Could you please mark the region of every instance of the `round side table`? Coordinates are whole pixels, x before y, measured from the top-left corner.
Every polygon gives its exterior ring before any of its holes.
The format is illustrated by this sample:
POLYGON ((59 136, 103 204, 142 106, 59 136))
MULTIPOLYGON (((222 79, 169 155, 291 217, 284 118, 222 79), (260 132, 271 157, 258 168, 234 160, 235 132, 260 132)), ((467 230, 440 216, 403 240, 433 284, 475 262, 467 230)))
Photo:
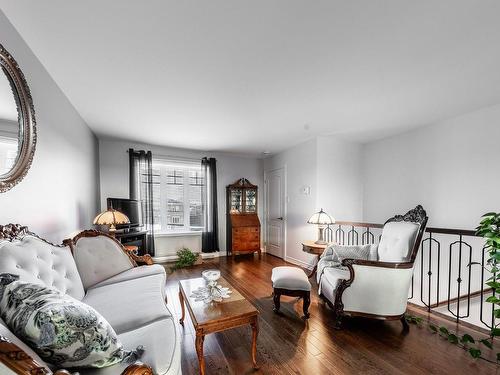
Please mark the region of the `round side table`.
POLYGON ((329 244, 317 244, 313 241, 306 241, 302 242, 302 250, 305 252, 315 256, 316 257, 316 261, 313 269, 309 275, 308 276, 309 278, 313 277, 317 270, 317 265, 319 261, 320 257, 325 249, 329 244))

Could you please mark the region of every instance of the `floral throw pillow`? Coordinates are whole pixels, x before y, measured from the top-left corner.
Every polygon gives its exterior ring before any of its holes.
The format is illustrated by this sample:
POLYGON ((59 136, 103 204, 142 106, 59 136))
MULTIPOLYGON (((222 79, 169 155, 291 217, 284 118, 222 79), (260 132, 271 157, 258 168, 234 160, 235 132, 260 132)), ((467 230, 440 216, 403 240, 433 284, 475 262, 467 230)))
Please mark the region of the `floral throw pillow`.
MULTIPOLYGON (((45 361, 58 367, 106 367, 125 360, 129 362, 134 360, 138 357, 137 353, 123 350, 115 332, 108 322, 93 308, 55 289, 40 285, 16 280, 16 275, 0 274, 0 315, 14 334, 32 348, 45 361)), ((138 348, 141 353, 143 348, 138 348)))

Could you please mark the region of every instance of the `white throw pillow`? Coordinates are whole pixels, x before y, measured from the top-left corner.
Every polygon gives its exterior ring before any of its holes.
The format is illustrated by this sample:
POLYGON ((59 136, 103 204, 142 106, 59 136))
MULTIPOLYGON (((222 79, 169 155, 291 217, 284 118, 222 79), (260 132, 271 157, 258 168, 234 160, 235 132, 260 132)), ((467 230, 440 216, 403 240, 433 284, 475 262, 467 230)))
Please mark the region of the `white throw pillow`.
MULTIPOLYGON (((138 357, 137 352, 131 352, 123 350, 115 332, 108 322, 95 310, 86 304, 60 292, 59 290, 41 285, 16 280, 18 276, 3 273, 0 277, 0 315, 14 334, 32 348, 45 361, 58 367, 106 367, 125 360, 132 361, 138 357)), ((143 349, 138 347, 138 352, 142 353, 143 349)))
POLYGON ((321 258, 327 261, 336 262, 341 263, 343 259, 362 259, 364 260, 371 259, 371 255, 373 252, 373 246, 377 246, 372 244, 360 245, 341 245, 333 244, 328 246, 323 253, 321 258))

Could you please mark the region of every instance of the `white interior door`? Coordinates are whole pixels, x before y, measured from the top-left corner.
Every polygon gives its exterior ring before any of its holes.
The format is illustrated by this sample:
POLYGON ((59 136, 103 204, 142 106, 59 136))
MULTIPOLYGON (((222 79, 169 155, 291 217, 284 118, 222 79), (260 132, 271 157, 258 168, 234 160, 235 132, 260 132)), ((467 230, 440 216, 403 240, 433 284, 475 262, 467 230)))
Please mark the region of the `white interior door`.
POLYGON ((284 168, 280 168, 266 173, 265 179, 266 193, 266 250, 268 253, 281 258, 284 258, 285 235, 285 227, 286 223, 285 216, 285 177, 284 168))

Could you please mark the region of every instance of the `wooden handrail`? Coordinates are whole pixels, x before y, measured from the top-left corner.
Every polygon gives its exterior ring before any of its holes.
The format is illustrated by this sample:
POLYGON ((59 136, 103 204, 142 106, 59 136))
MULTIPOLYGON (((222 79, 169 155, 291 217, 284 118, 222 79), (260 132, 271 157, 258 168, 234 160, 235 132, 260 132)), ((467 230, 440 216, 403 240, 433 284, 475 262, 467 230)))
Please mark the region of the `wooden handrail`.
MULTIPOLYGON (((470 236, 477 237, 475 230, 457 229, 445 228, 431 227, 427 227, 426 230, 427 233, 433 233, 442 234, 455 235, 470 236)), ((376 223, 355 222, 347 221, 337 221, 331 226, 333 230, 333 226, 338 225, 355 227, 372 228, 377 228, 381 229, 385 225, 376 223)))
POLYGON ((375 228, 383 228, 383 224, 371 223, 358 222, 342 221, 336 221, 333 225, 341 225, 358 227, 375 228))

